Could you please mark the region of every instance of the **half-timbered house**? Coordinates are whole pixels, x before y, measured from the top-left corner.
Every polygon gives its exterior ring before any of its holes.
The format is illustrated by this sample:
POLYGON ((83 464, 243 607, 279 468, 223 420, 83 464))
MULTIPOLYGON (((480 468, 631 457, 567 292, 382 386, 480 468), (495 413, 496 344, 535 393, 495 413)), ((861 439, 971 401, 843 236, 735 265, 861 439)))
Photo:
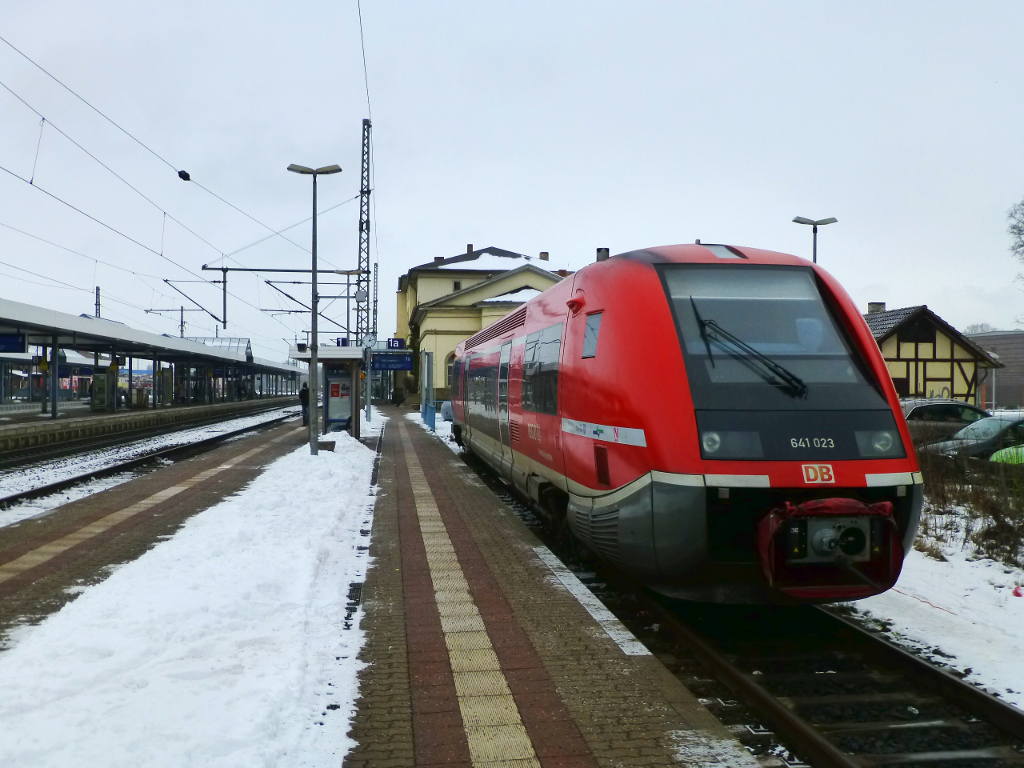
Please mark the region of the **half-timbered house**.
POLYGON ((873 302, 868 304, 868 313, 864 317, 882 353, 898 394, 902 397, 943 397, 979 404, 979 381, 986 369, 1001 367, 1001 363, 973 341, 958 331, 924 305, 888 310, 882 302, 873 302))

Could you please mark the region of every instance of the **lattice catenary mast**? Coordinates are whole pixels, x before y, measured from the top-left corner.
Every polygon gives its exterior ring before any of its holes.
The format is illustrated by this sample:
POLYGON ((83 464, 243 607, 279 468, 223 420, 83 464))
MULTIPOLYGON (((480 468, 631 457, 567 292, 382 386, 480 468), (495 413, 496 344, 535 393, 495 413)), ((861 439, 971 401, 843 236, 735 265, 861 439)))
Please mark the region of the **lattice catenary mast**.
POLYGON ((371 120, 362 119, 362 151, 359 228, 359 249, 357 281, 355 294, 357 303, 356 318, 356 335, 357 343, 365 343, 364 340, 372 331, 370 312, 370 263, 369 252, 370 230, 370 150, 371 120))

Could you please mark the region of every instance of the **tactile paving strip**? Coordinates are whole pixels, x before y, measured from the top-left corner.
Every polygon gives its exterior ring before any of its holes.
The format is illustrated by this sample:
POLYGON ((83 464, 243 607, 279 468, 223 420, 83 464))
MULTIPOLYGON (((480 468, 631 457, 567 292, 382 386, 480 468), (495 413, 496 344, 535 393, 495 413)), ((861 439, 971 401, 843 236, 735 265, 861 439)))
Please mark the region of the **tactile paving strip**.
POLYGON ((469 592, 469 588, 433 495, 404 424, 400 424, 399 428, 421 533, 458 699, 473 765, 500 768, 541 766, 486 631, 482 617, 469 592))

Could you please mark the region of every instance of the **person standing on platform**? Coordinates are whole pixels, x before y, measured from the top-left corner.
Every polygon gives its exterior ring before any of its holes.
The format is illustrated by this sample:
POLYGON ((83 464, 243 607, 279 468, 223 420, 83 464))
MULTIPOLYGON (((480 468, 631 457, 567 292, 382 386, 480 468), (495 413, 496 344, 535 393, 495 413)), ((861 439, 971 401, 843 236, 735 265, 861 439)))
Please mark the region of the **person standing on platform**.
POLYGON ((304 426, 308 426, 309 422, 309 394, 308 384, 304 383, 298 394, 299 399, 302 410, 302 422, 304 426))

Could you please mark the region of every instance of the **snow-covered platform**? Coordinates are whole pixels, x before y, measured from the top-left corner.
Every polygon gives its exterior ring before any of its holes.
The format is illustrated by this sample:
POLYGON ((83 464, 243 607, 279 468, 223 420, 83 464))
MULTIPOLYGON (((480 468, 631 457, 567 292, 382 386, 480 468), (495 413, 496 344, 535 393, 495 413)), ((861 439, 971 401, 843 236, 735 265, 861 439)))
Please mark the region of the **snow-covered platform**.
POLYGON ((365 639, 358 705, 350 736, 356 743, 343 764, 349 768, 403 766, 537 766, 566 768, 587 766, 754 765, 753 759, 735 743, 717 720, 542 546, 511 509, 502 504, 443 442, 393 410, 384 435, 370 552, 374 560, 362 591, 365 639))

